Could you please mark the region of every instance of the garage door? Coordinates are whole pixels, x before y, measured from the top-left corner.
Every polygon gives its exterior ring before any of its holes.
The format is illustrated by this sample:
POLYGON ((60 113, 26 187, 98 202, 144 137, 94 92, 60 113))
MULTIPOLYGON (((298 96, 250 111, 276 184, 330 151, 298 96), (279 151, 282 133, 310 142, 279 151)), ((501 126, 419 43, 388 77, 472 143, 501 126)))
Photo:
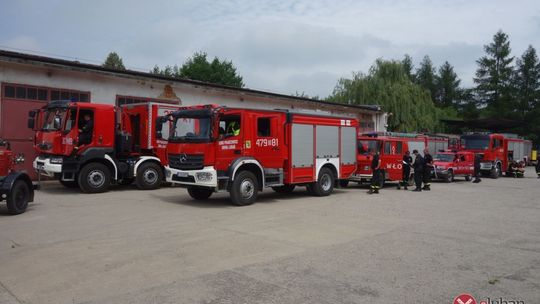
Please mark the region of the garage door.
POLYGON ((2 83, 2 89, 0 103, 0 138, 9 141, 12 149, 16 154, 21 153, 25 156, 25 163, 14 166, 16 170, 24 170, 35 180, 37 177, 32 167, 32 162, 35 157, 35 153, 33 147, 33 140, 34 132, 27 128, 27 117, 30 110, 40 108, 46 104, 49 100, 66 99, 71 99, 75 101, 89 101, 89 93, 87 92, 31 86, 16 84, 2 83))

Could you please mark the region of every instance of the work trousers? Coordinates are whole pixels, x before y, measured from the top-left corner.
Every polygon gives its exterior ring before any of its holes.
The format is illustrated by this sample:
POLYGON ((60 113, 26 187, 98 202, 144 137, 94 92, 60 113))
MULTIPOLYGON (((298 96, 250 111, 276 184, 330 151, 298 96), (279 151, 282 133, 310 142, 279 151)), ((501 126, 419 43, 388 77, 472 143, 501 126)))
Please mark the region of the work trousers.
POLYGON ((414 172, 414 179, 416 187, 416 189, 420 189, 422 188, 423 172, 424 171, 420 171, 416 170, 414 172))

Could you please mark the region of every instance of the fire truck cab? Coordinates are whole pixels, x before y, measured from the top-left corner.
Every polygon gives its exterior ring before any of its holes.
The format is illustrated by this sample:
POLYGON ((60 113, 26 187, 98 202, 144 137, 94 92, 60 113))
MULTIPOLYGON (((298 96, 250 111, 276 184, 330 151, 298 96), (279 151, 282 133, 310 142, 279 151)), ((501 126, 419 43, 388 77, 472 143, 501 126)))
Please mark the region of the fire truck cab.
POLYGON ((167 148, 169 163, 166 167, 166 181, 186 186, 190 195, 196 199, 206 199, 218 191, 229 191, 232 202, 238 205, 248 205, 255 201, 260 190, 270 187, 277 192, 292 192, 296 185, 306 186, 310 193, 320 196, 329 195, 333 190, 336 181, 349 178, 356 168, 356 160, 355 147, 358 122, 354 119, 330 117, 288 112, 287 110, 259 110, 231 108, 215 105, 203 105, 183 108, 162 118, 158 125, 159 137, 168 140, 167 148))
POLYGON ((519 138, 516 135, 506 134, 474 133, 466 134, 461 136, 461 149, 467 151, 482 155, 482 160, 480 166, 483 175, 488 175, 493 178, 498 178, 505 172, 509 173, 509 166, 512 161, 526 161, 531 158, 532 142, 519 138))
POLYGON ((139 189, 154 189, 160 186, 164 176, 162 163, 166 162, 166 143, 161 143, 154 137, 155 117, 174 111, 177 107, 155 103, 133 104, 117 107, 113 105, 64 101, 54 101, 40 109, 29 112, 28 127, 36 130, 34 144, 38 155, 32 164, 40 175, 57 178, 64 186, 72 188, 78 187, 85 193, 96 193, 106 191, 112 183, 129 184, 135 181, 139 189))

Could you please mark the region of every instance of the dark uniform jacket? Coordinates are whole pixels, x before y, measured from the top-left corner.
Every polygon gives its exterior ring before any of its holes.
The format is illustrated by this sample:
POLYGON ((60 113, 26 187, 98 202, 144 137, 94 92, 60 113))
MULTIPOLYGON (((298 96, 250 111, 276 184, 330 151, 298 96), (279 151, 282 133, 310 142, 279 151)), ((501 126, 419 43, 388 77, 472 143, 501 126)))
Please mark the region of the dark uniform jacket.
POLYGON ((379 159, 380 159, 378 154, 375 154, 373 157, 373 159, 371 163, 371 168, 372 170, 376 170, 378 168, 379 164, 379 159))
POLYGON ((417 155, 413 164, 414 171, 417 172, 422 172, 424 169, 425 164, 424 159, 420 154, 417 154, 417 155))
POLYGON ((406 170, 410 170, 411 166, 412 166, 413 160, 411 156, 404 155, 403 158, 403 168, 406 170))

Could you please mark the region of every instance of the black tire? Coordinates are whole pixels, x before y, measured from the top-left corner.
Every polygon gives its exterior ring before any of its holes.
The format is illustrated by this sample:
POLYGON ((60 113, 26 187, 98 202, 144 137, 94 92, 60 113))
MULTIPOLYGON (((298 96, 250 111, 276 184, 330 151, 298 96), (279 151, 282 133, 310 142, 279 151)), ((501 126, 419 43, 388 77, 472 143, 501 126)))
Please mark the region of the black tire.
POLYGON ((448 170, 448 173, 444 181, 447 183, 452 183, 454 180, 454 175, 453 170, 448 170))
POLYGON ((339 185, 341 188, 345 188, 348 187, 349 183, 349 180, 339 180, 339 185))
POLYGON ((471 176, 470 175, 466 175, 465 177, 465 181, 470 181, 471 180, 471 176))
POLYGON ((72 189, 75 188, 79 188, 79 186, 77 182, 77 180, 72 181, 68 181, 60 180, 59 181, 64 187, 72 189))
POLYGON ((294 185, 283 185, 285 186, 280 186, 272 187, 273 190, 277 193, 289 193, 293 192, 296 186, 294 185))
POLYGON ((80 188, 82 192, 87 193, 99 193, 106 192, 110 186, 111 180, 111 174, 109 169, 106 165, 99 163, 89 163, 83 167, 80 171, 78 175, 78 183, 80 188))
POLYGON ((163 181, 163 171, 162 167, 158 164, 154 162, 145 162, 138 167, 136 174, 136 184, 139 189, 144 190, 149 190, 158 189, 163 181))
POLYGON ((490 177, 494 179, 495 179, 499 178, 501 174, 500 169, 501 169, 499 164, 495 165, 490 171, 490 177))
POLYGON ((30 192, 31 190, 27 183, 22 180, 16 180, 13 185, 8 194, 6 199, 8 212, 13 215, 24 213, 26 211, 30 198, 30 192))
POLYGON ((311 193, 316 196, 326 196, 330 195, 333 191, 334 187, 335 179, 334 175, 330 169, 324 166, 319 172, 318 178, 317 182, 312 184, 312 189, 311 193))
POLYGON ((231 199, 234 204, 240 206, 244 206, 252 204, 256 201, 258 194, 259 187, 257 178, 252 172, 248 171, 241 171, 236 175, 231 187, 230 194, 231 199))
POLYGON ((186 189, 188 190, 188 194, 193 198, 197 200, 205 200, 209 198, 213 193, 213 189, 207 187, 191 186, 190 186, 186 189))

